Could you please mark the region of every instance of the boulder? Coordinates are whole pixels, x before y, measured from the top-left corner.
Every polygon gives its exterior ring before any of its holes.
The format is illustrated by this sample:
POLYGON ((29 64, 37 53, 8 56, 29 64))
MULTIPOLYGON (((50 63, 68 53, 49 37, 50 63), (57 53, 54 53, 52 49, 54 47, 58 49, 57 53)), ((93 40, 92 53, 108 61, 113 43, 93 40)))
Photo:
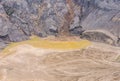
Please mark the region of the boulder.
POLYGON ((118 40, 118 38, 114 35, 107 31, 103 30, 87 30, 83 32, 81 38, 84 38, 92 41, 105 43, 113 45, 116 45, 118 40))

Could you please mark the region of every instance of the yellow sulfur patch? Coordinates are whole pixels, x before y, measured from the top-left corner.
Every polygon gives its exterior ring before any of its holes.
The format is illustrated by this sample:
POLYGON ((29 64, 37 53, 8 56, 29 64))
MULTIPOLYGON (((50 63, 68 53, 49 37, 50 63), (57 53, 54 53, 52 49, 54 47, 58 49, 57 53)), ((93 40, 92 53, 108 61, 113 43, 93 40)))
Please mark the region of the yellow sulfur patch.
POLYGON ((52 50, 69 50, 80 49, 85 48, 91 44, 92 43, 86 40, 76 41, 59 41, 47 40, 39 38, 39 37, 34 36, 32 37, 31 38, 31 39, 26 41, 14 43, 12 43, 1 52, 5 54, 6 53, 10 53, 11 52, 10 49, 15 47, 21 45, 27 44, 37 48, 54 49, 52 50))

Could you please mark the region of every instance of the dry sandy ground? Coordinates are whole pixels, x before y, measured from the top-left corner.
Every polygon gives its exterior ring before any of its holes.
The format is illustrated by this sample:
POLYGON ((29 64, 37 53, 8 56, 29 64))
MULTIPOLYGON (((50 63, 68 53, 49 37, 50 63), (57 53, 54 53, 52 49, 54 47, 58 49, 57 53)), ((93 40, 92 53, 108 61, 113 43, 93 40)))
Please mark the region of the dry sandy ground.
POLYGON ((120 81, 120 65, 119 58, 118 58, 120 54, 120 48, 114 47, 108 45, 93 43, 94 44, 84 49, 67 51, 60 51, 37 48, 33 47, 29 45, 23 45, 10 49, 15 52, 12 53, 12 54, 5 57, 1 57, 0 60, 0 81, 120 81))

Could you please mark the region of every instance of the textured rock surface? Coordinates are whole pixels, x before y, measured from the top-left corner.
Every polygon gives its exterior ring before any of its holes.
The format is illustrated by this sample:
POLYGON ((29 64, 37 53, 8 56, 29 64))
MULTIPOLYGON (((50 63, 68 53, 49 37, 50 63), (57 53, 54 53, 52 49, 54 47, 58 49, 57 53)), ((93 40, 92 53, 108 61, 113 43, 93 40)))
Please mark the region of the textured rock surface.
POLYGON ((98 42, 96 41, 106 43, 113 45, 117 45, 117 42, 118 38, 112 34, 104 30, 105 31, 101 30, 85 30, 87 31, 83 32, 81 38, 85 38, 92 41, 94 41, 98 42))
POLYGON ((90 29, 94 30, 101 29, 106 30, 110 32, 118 37, 120 36, 120 22, 119 20, 120 14, 119 10, 120 4, 119 5, 120 1, 119 0, 89 0, 90 2, 89 1, 89 6, 87 10, 83 13, 87 13, 88 12, 87 16, 85 16, 85 17, 81 24, 85 29, 90 30, 88 29, 92 30, 90 29), (89 10, 90 12, 86 11, 89 10), (93 1, 93 3, 91 2, 93 1))
POLYGON ((68 3, 66 1, 68 0, 0 0, 0 39, 2 35, 7 37, 7 40, 14 41, 20 41, 28 39, 30 35, 36 34, 37 35, 43 37, 45 37, 49 35, 57 35, 58 31, 59 28, 64 26, 64 24, 68 24, 69 27, 72 32, 70 32, 78 35, 81 34, 82 30, 97 30, 102 29, 100 30, 105 30, 114 35, 118 38, 120 38, 120 14, 120 3, 119 5, 120 1, 118 0, 73 0, 70 4, 74 5, 72 7, 68 7, 68 3), (74 14, 73 17, 67 17, 66 13, 67 15, 72 14, 70 13, 74 14), (76 27, 83 27, 83 29, 80 28, 76 29, 76 27), (66 18, 69 22, 65 23, 66 22, 66 18), (73 9, 68 9, 71 8, 73 9), (69 14, 68 12, 69 10, 69 14))

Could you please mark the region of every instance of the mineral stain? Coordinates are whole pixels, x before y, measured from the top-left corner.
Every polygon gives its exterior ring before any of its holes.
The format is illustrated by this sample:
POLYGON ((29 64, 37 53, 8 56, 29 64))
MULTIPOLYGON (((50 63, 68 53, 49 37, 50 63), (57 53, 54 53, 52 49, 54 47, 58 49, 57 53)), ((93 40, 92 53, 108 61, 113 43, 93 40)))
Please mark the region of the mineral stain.
POLYGON ((33 36, 33 38, 32 36, 30 40, 20 42, 14 43, 9 44, 1 53, 2 54, 7 54, 7 55, 12 53, 10 52, 14 52, 10 50, 13 48, 21 45, 30 45, 36 48, 50 49, 53 50, 72 50, 79 49, 83 49, 91 45, 91 42, 86 40, 75 41, 71 40, 73 41, 61 41, 55 40, 57 41, 52 40, 48 40, 40 38, 36 36, 33 36))

